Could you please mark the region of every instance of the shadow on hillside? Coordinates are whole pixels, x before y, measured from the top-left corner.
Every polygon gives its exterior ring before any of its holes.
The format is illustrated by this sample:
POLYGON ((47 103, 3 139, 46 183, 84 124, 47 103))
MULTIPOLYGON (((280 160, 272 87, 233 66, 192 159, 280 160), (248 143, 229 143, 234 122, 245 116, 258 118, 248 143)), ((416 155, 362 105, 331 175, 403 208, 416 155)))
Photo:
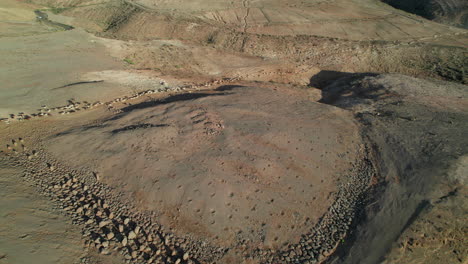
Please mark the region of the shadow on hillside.
MULTIPOLYGON (((374 77, 379 74, 373 73, 353 73, 333 71, 320 71, 319 73, 311 77, 309 85, 321 90, 322 98, 319 102, 334 105, 340 99, 378 99, 382 94, 381 87, 368 86, 364 87, 359 81, 367 77, 374 77)), ((353 100, 356 104, 360 100, 353 100)))
POLYGON ((356 73, 353 73, 334 71, 323 70, 321 71, 310 78, 309 86, 315 87, 319 89, 323 89, 331 84, 337 80, 342 78, 349 77, 356 75, 356 73))

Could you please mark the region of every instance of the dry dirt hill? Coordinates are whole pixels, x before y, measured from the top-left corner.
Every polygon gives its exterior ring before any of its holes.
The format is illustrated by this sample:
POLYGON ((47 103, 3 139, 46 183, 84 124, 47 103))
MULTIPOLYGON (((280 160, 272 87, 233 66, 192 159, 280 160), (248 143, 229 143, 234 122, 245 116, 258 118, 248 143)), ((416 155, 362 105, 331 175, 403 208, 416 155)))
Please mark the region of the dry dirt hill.
POLYGON ((232 247, 240 239, 246 239, 254 244, 263 243, 275 248, 288 241, 296 241, 314 225, 327 210, 336 198, 339 183, 346 180, 348 172, 362 160, 363 148, 358 128, 351 115, 340 110, 301 98, 305 94, 287 90, 247 87, 238 87, 210 93, 196 93, 177 95, 158 101, 145 102, 122 108, 122 113, 91 127, 76 127, 53 136, 47 141, 48 149, 60 160, 75 166, 86 166, 100 173, 102 182, 125 193, 143 210, 158 211, 160 221, 180 233, 192 232, 202 237, 215 238, 216 243, 232 247))
POLYGON ((467 263, 465 214, 466 200, 468 102, 467 97, 467 30, 436 21, 462 21, 463 6, 456 1, 433 21, 402 11, 377 0, 248 1, 52 0, 15 1, 7 0, 0 2, 0 54, 5 61, 0 68, 0 171, 5 208, 1 221, 12 228, 2 229, 0 263, 21 263, 22 259, 48 260, 45 252, 50 250, 50 260, 59 263, 286 263, 467 263), (38 201, 47 201, 37 209, 24 210, 36 206, 38 201), (41 238, 48 240, 35 247, 34 242, 41 238), (28 222, 41 221, 39 227, 28 222), (14 224, 15 218, 26 223, 14 224))

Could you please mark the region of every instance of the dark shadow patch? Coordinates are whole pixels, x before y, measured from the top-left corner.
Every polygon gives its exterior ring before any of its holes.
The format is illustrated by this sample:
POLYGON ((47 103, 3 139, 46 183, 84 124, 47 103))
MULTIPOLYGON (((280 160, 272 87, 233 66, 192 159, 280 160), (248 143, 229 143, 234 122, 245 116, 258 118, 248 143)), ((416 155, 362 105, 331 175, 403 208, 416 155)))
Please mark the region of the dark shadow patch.
POLYGON ((382 0, 386 3, 395 8, 423 17, 430 20, 434 20, 436 18, 436 14, 443 14, 443 10, 440 5, 440 4, 435 1, 426 0, 421 1, 397 0, 382 0))
POLYGON ((73 128, 59 133, 53 135, 48 138, 50 139, 55 137, 64 136, 70 134, 82 132, 87 131, 92 129, 101 128, 105 128, 109 125, 100 124, 98 125, 91 125, 77 128, 73 128))
POLYGON ((361 80, 367 77, 374 77, 379 75, 375 73, 352 73, 332 71, 321 71, 310 79, 309 85, 318 88, 322 90, 322 99, 318 102, 337 106, 335 103, 341 99, 352 99, 346 102, 362 103, 362 99, 379 99, 386 92, 379 86, 365 86, 360 83, 361 80))
POLYGON ((71 30, 75 28, 72 26, 56 22, 49 20, 48 17, 47 13, 45 13, 39 10, 35 10, 36 18, 37 21, 45 24, 51 26, 60 28, 64 30, 71 30))
POLYGON ((468 13, 464 15, 460 18, 460 23, 462 26, 463 27, 467 29, 468 29, 468 13))
POLYGON ((412 225, 412 224, 425 209, 430 207, 430 202, 427 200, 422 200, 418 205, 415 210, 409 218, 407 222, 405 224, 400 232, 399 237, 403 234, 406 229, 412 225))
POLYGON ((446 200, 451 197, 456 196, 458 193, 458 188, 454 189, 454 190, 449 192, 448 194, 443 196, 438 199, 435 203, 438 204, 446 200))
POLYGON ((54 90, 68 87, 82 84, 99 83, 104 82, 104 80, 98 80, 94 81, 84 81, 72 83, 58 87, 51 89, 54 90))
POLYGON ((230 91, 237 88, 245 88, 245 86, 235 85, 224 85, 222 86, 221 86, 215 89, 217 91, 230 91))
POLYGON ((143 109, 160 105, 162 105, 176 102, 187 101, 213 96, 222 96, 227 94, 225 93, 187 93, 185 94, 181 94, 170 96, 164 99, 153 101, 148 101, 133 105, 126 107, 121 109, 122 112, 128 112, 139 109, 143 109))
POLYGON ((355 73, 351 73, 334 71, 323 70, 321 71, 310 78, 309 86, 311 86, 315 87, 319 89, 322 89, 328 86, 337 80, 342 78, 349 77, 356 75, 355 73))
POLYGON ((458 0, 399 0, 381 0, 385 3, 397 9, 423 17, 427 19, 448 24, 457 26, 466 29, 467 27, 463 17, 464 13, 466 16, 466 9, 468 8, 468 4, 466 1, 458 0))
POLYGON ((112 130, 111 133, 115 135, 116 134, 123 132, 131 131, 141 129, 153 128, 158 127, 166 127, 170 126, 167 124, 150 124, 144 123, 146 124, 142 124, 126 126, 122 128, 112 130))

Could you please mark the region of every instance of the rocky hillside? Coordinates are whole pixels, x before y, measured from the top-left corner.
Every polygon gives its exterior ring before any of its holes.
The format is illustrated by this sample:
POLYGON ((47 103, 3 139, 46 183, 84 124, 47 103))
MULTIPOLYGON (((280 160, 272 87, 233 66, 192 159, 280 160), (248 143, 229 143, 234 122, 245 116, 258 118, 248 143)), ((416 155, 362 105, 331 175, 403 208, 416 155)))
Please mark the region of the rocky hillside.
POLYGON ((401 9, 407 12, 415 14, 431 20, 435 21, 465 28, 468 28, 468 2, 463 0, 383 0, 387 3, 396 8, 401 9))

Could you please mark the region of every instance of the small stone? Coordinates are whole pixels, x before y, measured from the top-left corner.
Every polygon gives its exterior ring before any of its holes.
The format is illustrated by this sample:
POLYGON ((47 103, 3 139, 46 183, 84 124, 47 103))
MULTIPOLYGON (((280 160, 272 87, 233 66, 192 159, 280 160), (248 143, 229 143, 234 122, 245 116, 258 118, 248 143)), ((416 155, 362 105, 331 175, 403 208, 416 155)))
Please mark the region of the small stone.
POLYGON ((121 242, 123 244, 121 245, 125 247, 126 246, 128 242, 127 237, 124 237, 121 242))
POLYGON ((111 223, 108 221, 102 221, 99 223, 99 227, 101 228, 108 225, 109 224, 111 223))
POLYGON ((130 231, 128 235, 129 240, 130 239, 133 239, 137 237, 136 233, 132 231, 130 231))
POLYGON ((129 217, 128 219, 127 217, 124 221, 124 225, 128 225, 128 224, 130 221, 129 217))
POLYGON ((183 260, 186 261, 189 259, 189 254, 187 253, 186 252, 183 256, 183 260))
POLYGON ((115 237, 113 236, 115 236, 113 232, 109 232, 106 236, 107 236, 107 240, 108 238, 109 240, 113 238, 115 237))

